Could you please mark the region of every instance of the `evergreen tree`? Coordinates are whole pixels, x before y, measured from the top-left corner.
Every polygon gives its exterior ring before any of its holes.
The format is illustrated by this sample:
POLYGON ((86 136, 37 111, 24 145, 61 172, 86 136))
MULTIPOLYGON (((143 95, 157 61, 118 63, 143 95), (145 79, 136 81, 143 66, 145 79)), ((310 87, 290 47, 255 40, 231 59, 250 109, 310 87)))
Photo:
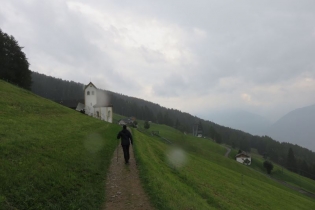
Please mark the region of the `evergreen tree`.
POLYGON ((249 142, 246 140, 240 140, 240 149, 244 151, 249 152, 250 150, 249 142))
POLYGON ((201 120, 199 120, 198 125, 198 130, 199 132, 203 132, 203 128, 201 120))
POLYGON ((293 151, 291 147, 290 147, 288 152, 287 161, 287 168, 292 171, 295 172, 297 172, 297 168, 295 156, 293 151))
POLYGON ((31 90, 31 72, 29 69, 29 64, 25 55, 18 43, 13 36, 9 36, 9 35, 5 33, 0 29, 0 79, 2 79, 26 89, 31 90))
POLYGON ((166 111, 164 114, 164 121, 163 119, 164 123, 165 124, 172 127, 174 126, 173 120, 171 119, 169 115, 169 111, 166 111))
POLYGON ((145 121, 144 126, 145 129, 149 129, 150 127, 150 125, 148 121, 145 121))
POLYGON ((157 121, 159 124, 163 124, 164 123, 163 118, 163 114, 159 111, 156 118, 157 118, 157 121))
POLYGON ((209 137, 213 139, 215 138, 216 132, 214 128, 212 127, 214 126, 209 126, 208 133, 209 137))
POLYGON ((221 144, 222 142, 221 135, 217 132, 215 132, 215 137, 214 138, 216 142, 216 143, 221 144))
POLYGON ((300 165, 300 174, 307 176, 309 174, 307 174, 309 170, 308 164, 307 164, 305 160, 303 160, 300 165))
POLYGON ((273 164, 269 161, 264 161, 263 165, 266 169, 268 174, 270 174, 273 169, 273 164))
POLYGON ((178 119, 179 118, 176 118, 175 127, 177 130, 180 126, 180 123, 178 119))

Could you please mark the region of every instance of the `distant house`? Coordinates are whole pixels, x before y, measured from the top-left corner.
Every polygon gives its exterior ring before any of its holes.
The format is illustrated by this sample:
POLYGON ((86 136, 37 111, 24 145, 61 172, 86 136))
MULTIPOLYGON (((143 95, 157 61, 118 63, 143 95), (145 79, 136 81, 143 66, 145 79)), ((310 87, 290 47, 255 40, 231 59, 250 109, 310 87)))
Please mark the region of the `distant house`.
POLYGON ((246 152, 242 152, 240 153, 235 156, 236 161, 246 165, 250 165, 251 163, 251 156, 245 153, 246 152))
POLYGON ((120 119, 118 122, 119 125, 134 125, 134 119, 132 118, 127 118, 125 119, 120 119))
POLYGON ((100 90, 97 89, 95 85, 91 82, 89 84, 85 86, 84 93, 84 100, 85 110, 84 108, 85 114, 86 114, 93 117, 112 123, 112 119, 113 111, 112 107, 113 106, 108 103, 108 99, 104 91, 100 90))

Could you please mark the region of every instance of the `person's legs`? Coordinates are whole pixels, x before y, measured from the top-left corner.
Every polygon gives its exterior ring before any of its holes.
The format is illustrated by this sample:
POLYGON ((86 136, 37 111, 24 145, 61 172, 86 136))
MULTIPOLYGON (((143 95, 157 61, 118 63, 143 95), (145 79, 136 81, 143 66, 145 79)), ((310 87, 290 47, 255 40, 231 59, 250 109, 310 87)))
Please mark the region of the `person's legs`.
POLYGON ((130 145, 125 146, 127 147, 126 151, 127 155, 127 162, 129 162, 130 156, 129 151, 129 147, 130 145))
POLYGON ((129 145, 122 145, 124 154, 125 163, 128 163, 129 161, 130 156, 129 153, 129 145))

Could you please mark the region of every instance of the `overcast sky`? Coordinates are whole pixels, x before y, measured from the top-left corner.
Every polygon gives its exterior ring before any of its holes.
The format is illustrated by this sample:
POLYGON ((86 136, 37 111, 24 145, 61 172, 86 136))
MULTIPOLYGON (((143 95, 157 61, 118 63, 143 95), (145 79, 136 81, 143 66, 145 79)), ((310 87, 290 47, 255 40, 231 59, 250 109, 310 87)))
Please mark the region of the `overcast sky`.
POLYGON ((220 110, 233 109, 240 109, 255 113, 274 121, 291 110, 315 103, 315 0, 264 0, 259 1, 245 0, 215 1, 207 0, 189 1, 161 0, 157 1, 131 0, 112 1, 98 0, 75 0, 71 1, 59 0, 0 0, 0 27, 4 32, 14 36, 23 47, 30 63, 30 70, 59 78, 86 84, 91 81, 99 88, 110 90, 115 92, 148 100, 166 107, 178 109, 206 119, 209 113, 220 110))

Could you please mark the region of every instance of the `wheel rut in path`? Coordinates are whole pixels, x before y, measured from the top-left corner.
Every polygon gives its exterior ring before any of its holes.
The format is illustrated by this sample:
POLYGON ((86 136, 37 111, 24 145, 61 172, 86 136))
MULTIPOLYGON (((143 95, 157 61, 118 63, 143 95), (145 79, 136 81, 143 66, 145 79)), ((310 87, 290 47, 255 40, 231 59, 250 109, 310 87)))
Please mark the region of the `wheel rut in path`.
POLYGON ((116 149, 113 156, 107 176, 106 185, 106 194, 105 203, 102 209, 114 210, 133 209, 149 210, 154 209, 150 203, 147 194, 145 193, 140 181, 139 174, 135 160, 134 155, 133 148, 134 147, 130 146, 130 157, 129 164, 125 164, 123 154, 120 144, 116 149), (118 155, 118 161, 116 160, 118 155))

